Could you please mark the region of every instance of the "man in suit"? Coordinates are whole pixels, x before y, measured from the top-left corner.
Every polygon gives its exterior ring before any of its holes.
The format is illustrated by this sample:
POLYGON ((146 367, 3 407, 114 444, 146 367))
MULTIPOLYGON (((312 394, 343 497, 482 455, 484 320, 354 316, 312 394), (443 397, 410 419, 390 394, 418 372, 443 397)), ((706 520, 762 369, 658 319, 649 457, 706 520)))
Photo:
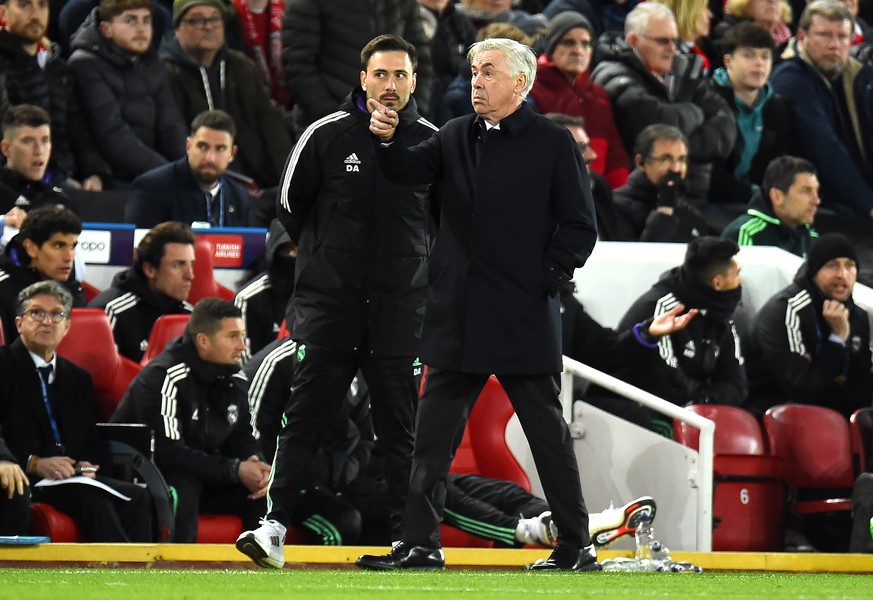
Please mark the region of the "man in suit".
POLYGON ((525 101, 536 74, 536 59, 525 45, 498 37, 474 44, 468 54, 472 71, 472 103, 476 114, 454 119, 426 141, 407 149, 406 126, 392 109, 372 99, 370 131, 382 141, 375 144, 379 166, 394 182, 408 184, 435 183, 440 209, 440 228, 429 263, 429 290, 422 335, 422 359, 429 367, 428 381, 418 409, 415 447, 402 539, 387 555, 359 557, 357 565, 372 569, 438 569, 444 566, 438 528, 443 512, 449 466, 467 415, 490 375, 495 374, 506 391, 524 429, 559 533, 557 545, 549 558, 528 566, 534 570, 591 570, 600 569, 588 530, 588 515, 572 443, 559 399, 562 352, 559 290, 585 262, 596 242, 596 229, 593 202, 582 155, 571 134, 564 127, 534 113, 525 101))
POLYGON ((73 298, 59 282, 43 281, 27 287, 20 293, 15 321, 20 337, 11 344, 0 348, 0 429, 6 446, 34 484, 44 479, 58 483, 70 480, 67 484, 32 488, 32 500, 46 503, 71 516, 79 524, 85 542, 151 542, 151 506, 149 492, 140 486, 99 475, 95 406, 91 378, 88 372, 56 354, 55 349, 69 330, 73 298), (107 485, 130 499, 122 499, 99 487, 86 484, 92 479, 107 485), (82 481, 71 480, 82 475, 82 481))
POLYGON ((189 225, 195 224, 214 227, 244 227, 249 225, 249 195, 243 188, 225 174, 237 151, 235 143, 236 127, 232 118, 222 110, 209 110, 196 116, 191 125, 191 133, 186 142, 186 156, 142 174, 134 180, 132 194, 125 208, 125 221, 142 228, 151 228, 165 221, 179 221, 189 225))

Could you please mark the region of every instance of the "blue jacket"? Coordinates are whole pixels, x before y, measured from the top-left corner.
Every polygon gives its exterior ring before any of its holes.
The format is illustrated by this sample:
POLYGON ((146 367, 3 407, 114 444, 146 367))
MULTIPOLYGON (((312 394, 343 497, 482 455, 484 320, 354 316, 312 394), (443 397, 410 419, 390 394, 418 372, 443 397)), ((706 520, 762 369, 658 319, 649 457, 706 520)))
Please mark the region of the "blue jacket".
MULTIPOLYGON (((125 207, 124 220, 141 228, 149 228, 166 221, 180 221, 189 225, 195 221, 209 222, 205 194, 199 187, 194 179, 186 156, 182 158, 142 174, 134 180, 131 195, 125 207)), ((224 176, 219 201, 223 204, 224 227, 246 227, 249 223, 249 195, 238 183, 224 176)))
POLYGON ((851 57, 842 75, 842 82, 851 86, 860 131, 864 133, 863 138, 865 160, 844 141, 855 135, 852 126, 838 108, 837 99, 829 84, 804 58, 796 57, 779 64, 771 77, 771 83, 778 94, 800 100, 791 103, 798 151, 816 166, 822 186, 822 196, 830 208, 841 207, 843 211, 858 215, 867 216, 873 208, 873 119, 873 67, 863 67, 851 57))

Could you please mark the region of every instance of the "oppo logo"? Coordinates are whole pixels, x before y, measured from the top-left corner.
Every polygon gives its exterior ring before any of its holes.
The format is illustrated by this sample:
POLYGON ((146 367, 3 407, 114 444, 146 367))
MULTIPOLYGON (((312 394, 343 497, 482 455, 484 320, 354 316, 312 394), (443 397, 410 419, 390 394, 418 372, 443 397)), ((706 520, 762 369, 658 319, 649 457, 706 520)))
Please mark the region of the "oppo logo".
POLYGON ((84 251, 89 252, 100 252, 106 250, 106 243, 101 241, 97 241, 93 242, 85 241, 87 242, 81 242, 78 244, 78 248, 84 251))

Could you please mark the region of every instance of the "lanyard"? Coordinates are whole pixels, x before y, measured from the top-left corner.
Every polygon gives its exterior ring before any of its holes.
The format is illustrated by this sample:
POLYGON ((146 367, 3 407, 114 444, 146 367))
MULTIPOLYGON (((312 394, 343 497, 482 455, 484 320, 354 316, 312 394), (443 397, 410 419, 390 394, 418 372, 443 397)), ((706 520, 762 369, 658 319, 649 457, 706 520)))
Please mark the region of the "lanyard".
POLYGON ((49 369, 45 372, 40 368, 37 369, 41 387, 44 405, 50 424, 55 442, 56 447, 64 454, 64 448, 62 443, 58 426, 53 414, 48 395, 47 381, 49 369))
MULTIPOLYGON (((219 184, 218 197, 219 203, 218 227, 224 227, 224 217, 225 213, 224 208, 223 184, 219 184)), ((209 192, 205 192, 206 219, 211 225, 213 221, 212 216, 212 203, 213 195, 209 192)))

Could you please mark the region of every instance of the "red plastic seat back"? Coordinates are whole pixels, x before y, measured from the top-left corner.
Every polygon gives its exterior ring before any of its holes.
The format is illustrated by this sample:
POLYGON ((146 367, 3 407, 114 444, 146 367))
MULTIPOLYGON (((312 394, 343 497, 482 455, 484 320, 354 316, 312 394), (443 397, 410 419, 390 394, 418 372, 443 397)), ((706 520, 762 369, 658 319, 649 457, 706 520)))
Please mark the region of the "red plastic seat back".
POLYGON ((870 458, 871 443, 873 445, 873 408, 865 408, 855 411, 850 417, 850 430, 852 449, 855 462, 855 470, 857 476, 863 472, 867 471, 870 458))
POLYGON ((120 355, 117 350, 108 317, 102 309, 90 308, 73 308, 71 316, 70 329, 57 348, 58 354, 88 371, 92 378, 97 403, 98 419, 107 420, 126 391, 129 384, 141 369, 138 364, 120 355))
POLYGON ((530 492, 531 488, 529 478, 509 448, 506 438, 507 424, 514 414, 514 410, 504 390, 495 377, 491 376, 485 386, 471 412, 468 423, 471 445, 480 473, 485 476, 514 482, 530 492))
POLYGON ((89 302, 102 292, 101 290, 85 281, 80 281, 81 284, 84 290, 86 297, 86 301, 89 302))
POLYGON ((150 333, 147 348, 140 362, 143 367, 163 351, 169 341, 183 334, 190 318, 190 314, 170 314, 163 315, 156 320, 150 333))
MULTIPOLYGON (((716 455, 732 454, 741 455, 763 455, 767 453, 764 437, 760 424, 752 414, 745 410, 737 407, 725 405, 689 405, 685 409, 715 422, 714 451, 716 455)), ((674 423, 674 440, 694 450, 699 450, 699 429, 677 420, 674 423)))
POLYGON ((198 238, 194 246, 195 254, 194 279, 189 294, 188 301, 193 304, 206 297, 218 297, 232 302, 235 293, 217 282, 214 277, 213 245, 206 238, 198 238))
POLYGON ((767 433, 771 453, 784 458, 785 479, 789 486, 801 488, 851 488, 855 479, 848 421, 843 415, 831 409, 812 405, 786 404, 770 408, 764 415, 764 427, 767 433))

